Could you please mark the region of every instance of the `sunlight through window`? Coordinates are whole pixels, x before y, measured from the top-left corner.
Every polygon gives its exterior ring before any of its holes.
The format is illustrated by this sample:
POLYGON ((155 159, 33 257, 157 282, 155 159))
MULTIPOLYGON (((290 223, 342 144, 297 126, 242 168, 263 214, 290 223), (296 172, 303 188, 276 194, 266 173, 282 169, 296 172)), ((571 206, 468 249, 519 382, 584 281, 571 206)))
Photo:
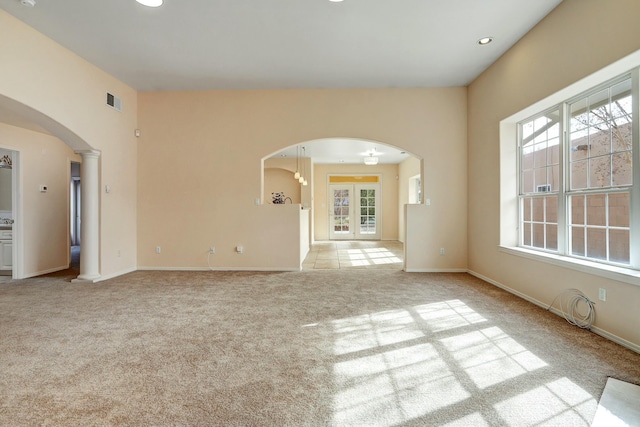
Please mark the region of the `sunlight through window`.
POLYGON ((335 416, 334 425, 373 425, 392 426, 461 401, 469 397, 469 393, 464 389, 431 344, 422 344, 341 362, 334 365, 334 380, 338 388, 334 401, 335 416))
POLYGON ((548 365, 507 335, 499 328, 493 327, 440 340, 476 385, 482 389, 505 381, 546 366, 548 365))
POLYGON ((460 300, 450 300, 445 302, 429 304, 415 307, 416 312, 426 321, 431 331, 436 332, 453 329, 482 322, 486 322, 486 319, 470 308, 460 300))
POLYGON ((355 352, 423 337, 422 331, 418 329, 410 313, 405 310, 394 310, 332 321, 335 336, 334 345, 334 354, 339 355, 355 352))
POLYGON ((501 416, 509 426, 522 426, 545 425, 563 426, 568 425, 590 425, 592 416, 597 406, 597 402, 590 394, 567 378, 562 378, 548 384, 523 393, 494 405, 501 416), (527 407, 527 411, 519 411, 513 409, 527 407))

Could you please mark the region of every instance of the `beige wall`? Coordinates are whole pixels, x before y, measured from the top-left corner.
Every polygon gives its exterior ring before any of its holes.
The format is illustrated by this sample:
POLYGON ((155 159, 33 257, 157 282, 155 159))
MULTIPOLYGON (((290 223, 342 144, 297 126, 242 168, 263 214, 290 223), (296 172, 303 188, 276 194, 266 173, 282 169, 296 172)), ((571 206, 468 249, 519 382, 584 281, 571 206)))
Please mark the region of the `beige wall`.
POLYGON ((405 243, 405 210, 404 205, 410 203, 409 191, 410 183, 410 179, 415 176, 420 174, 421 169, 420 164, 420 160, 414 157, 409 157, 398 165, 398 173, 399 177, 398 184, 398 197, 399 201, 398 206, 398 240, 405 243))
POLYGON ((596 305, 596 326, 636 345, 640 344, 640 313, 637 309, 637 303, 640 298, 640 287, 499 252, 500 232, 500 176, 498 164, 500 156, 500 121, 640 48, 640 27, 636 24, 640 13, 640 2, 633 0, 565 0, 507 53, 471 84, 468 90, 469 190, 469 268, 474 272, 538 301, 549 303, 564 289, 578 287, 591 299, 598 300, 598 287, 607 287, 608 301, 596 305))
POLYGON ((316 164, 314 170, 314 202, 315 210, 314 219, 315 240, 329 240, 329 216, 331 208, 328 192, 328 176, 333 175, 348 175, 353 174, 357 175, 376 174, 381 174, 381 221, 382 227, 381 240, 398 240, 398 165, 391 165, 381 164, 374 166, 343 164, 330 165, 326 164, 316 164))
POLYGON ((18 180, 21 197, 19 204, 22 215, 21 219, 16 219, 14 230, 18 227, 23 234, 23 248, 16 245, 14 232, 14 249, 19 251, 23 259, 21 277, 29 277, 68 268, 69 264, 69 199, 70 161, 79 161, 79 157, 65 144, 55 137, 0 123, 0 147, 19 151, 18 180), (49 188, 46 193, 40 192, 40 185, 45 185, 49 188))
MULTIPOLYGON (((0 25, 3 35, 0 39, 1 64, 0 73, 0 106, 11 108, 47 130, 75 149, 95 149, 101 151, 100 168, 100 272, 105 277, 136 269, 136 255, 137 143, 134 133, 136 127, 137 107, 136 91, 26 25, 0 9, 0 25), (121 113, 105 105, 107 90, 122 99, 123 109, 121 113), (113 190, 108 195, 103 191, 106 184, 113 190)), ((41 163, 30 166, 36 168, 42 167, 41 163)))
MULTIPOLYGON (((255 201, 263 196, 261 159, 283 148, 308 141, 328 137, 349 137, 378 141, 398 147, 425 159, 425 182, 430 183, 425 190, 437 204, 433 203, 433 218, 438 224, 438 239, 447 240, 455 250, 466 255, 466 132, 466 88, 412 89, 263 90, 180 92, 141 92, 138 99, 139 126, 143 135, 139 138, 138 257, 140 266, 151 267, 207 266, 203 254, 212 244, 225 249, 215 254, 218 265, 248 268, 257 266, 246 257, 234 255, 231 251, 242 235, 246 248, 257 248, 265 238, 266 231, 250 227, 260 213, 255 201), (163 246, 162 254, 155 254, 155 246, 163 246)), ((270 241, 269 253, 285 252, 286 239, 270 241)), ((397 239, 397 228, 389 233, 397 239)), ((392 209, 397 216, 397 202, 392 209)))

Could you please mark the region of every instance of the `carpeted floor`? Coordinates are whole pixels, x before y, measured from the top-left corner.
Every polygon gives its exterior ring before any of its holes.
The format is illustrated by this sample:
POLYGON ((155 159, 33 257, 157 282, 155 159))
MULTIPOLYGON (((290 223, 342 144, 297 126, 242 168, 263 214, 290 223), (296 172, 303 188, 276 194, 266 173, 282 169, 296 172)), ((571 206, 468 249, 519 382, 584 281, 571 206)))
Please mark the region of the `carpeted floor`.
POLYGON ((70 283, 72 272, 0 284, 0 425, 83 425, 366 426, 426 425, 473 426, 589 426, 608 377, 640 384, 640 355, 593 334, 569 325, 565 320, 466 274, 409 274, 394 270, 313 270, 291 273, 188 272, 139 272, 92 285, 70 283))

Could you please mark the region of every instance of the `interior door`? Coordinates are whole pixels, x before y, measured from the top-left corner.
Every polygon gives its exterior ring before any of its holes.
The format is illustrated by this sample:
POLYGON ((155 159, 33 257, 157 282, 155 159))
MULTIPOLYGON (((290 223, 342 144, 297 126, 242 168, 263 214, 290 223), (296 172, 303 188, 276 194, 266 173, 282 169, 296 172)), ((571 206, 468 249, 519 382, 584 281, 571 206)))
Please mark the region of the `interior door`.
POLYGON ((377 240, 381 238, 380 219, 380 184, 335 184, 330 186, 330 240, 377 240))

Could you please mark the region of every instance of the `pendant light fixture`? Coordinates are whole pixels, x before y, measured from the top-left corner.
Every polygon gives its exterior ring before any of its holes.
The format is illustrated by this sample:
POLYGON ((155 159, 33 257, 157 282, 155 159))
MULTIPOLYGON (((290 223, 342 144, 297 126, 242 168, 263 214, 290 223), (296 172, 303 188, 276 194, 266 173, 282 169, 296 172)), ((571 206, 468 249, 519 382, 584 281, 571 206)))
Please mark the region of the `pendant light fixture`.
POLYGON ((294 179, 297 180, 301 179, 300 178, 299 166, 300 154, 300 149, 298 145, 296 148, 297 152, 296 157, 296 171, 294 175, 294 179))
MULTIPOLYGON (((306 175, 306 147, 303 146, 303 171, 306 175)), ((307 186, 308 184, 307 180, 306 179, 301 177, 302 181, 303 182, 301 182, 303 186, 307 186)))

